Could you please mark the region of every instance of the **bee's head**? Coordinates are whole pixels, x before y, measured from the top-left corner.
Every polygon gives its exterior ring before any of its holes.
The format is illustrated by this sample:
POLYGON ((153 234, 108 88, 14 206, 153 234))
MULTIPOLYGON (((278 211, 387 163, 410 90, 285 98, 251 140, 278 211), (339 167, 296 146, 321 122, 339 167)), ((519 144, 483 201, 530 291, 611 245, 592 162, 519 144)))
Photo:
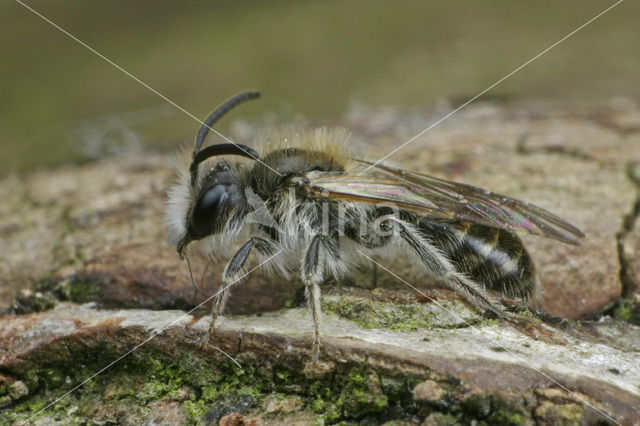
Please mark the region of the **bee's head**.
POLYGON ((219 144, 200 149, 211 126, 234 106, 246 100, 253 99, 259 96, 259 92, 246 92, 234 97, 215 110, 203 123, 198 133, 188 174, 182 186, 178 186, 170 192, 169 211, 170 240, 177 242, 177 250, 182 258, 189 243, 221 232, 235 214, 244 211, 247 204, 243 190, 244 186, 238 167, 225 161, 220 161, 203 176, 199 176, 201 164, 212 157, 233 155, 246 157, 255 160, 259 159, 258 152, 244 145, 232 143, 219 144))
POLYGON ((231 220, 233 215, 240 217, 246 209, 247 204, 242 177, 237 167, 225 161, 220 161, 213 167, 203 179, 193 203, 186 216, 186 233, 183 238, 178 244, 177 250, 181 256, 188 243, 216 234, 220 233, 231 220))

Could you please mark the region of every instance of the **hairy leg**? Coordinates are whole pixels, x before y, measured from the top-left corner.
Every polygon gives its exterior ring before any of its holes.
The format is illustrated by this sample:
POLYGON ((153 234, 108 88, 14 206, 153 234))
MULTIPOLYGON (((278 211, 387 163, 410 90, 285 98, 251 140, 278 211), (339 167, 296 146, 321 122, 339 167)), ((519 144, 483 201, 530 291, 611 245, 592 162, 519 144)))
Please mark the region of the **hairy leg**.
POLYGON ((305 286, 305 295, 314 320, 314 337, 312 349, 312 361, 317 362, 319 358, 320 344, 321 303, 321 294, 319 285, 323 280, 323 276, 326 258, 326 236, 317 235, 312 240, 305 252, 301 270, 303 283, 305 286))
POLYGON ((499 317, 504 317, 508 316, 504 310, 498 307, 499 300, 480 285, 455 269, 455 267, 442 251, 431 244, 411 225, 399 219, 391 218, 389 226, 393 226, 395 232, 410 248, 413 253, 419 258, 426 268, 453 290, 457 292, 481 312, 489 312, 499 317))
POLYGON ((223 272, 220 288, 216 296, 214 306, 212 310, 212 317, 211 328, 214 328, 216 319, 223 313, 230 291, 231 287, 241 283, 241 275, 245 264, 249 256, 254 248, 264 255, 271 255, 275 250, 276 246, 273 241, 259 237, 253 237, 242 246, 231 259, 226 266, 223 272))

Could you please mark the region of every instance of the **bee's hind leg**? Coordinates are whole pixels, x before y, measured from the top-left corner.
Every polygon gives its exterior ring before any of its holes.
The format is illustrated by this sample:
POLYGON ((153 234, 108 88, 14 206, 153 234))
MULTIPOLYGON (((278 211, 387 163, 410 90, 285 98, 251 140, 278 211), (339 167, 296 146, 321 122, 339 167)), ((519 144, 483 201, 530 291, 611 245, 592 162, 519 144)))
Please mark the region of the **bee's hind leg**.
POLYGON ((393 226, 395 232, 410 248, 419 258, 428 270, 432 272, 436 277, 474 306, 480 312, 503 318, 511 316, 498 306, 500 301, 487 291, 479 284, 457 271, 455 267, 445 254, 430 243, 411 225, 398 219, 391 218, 389 226, 393 226))
POLYGON ((316 363, 319 359, 320 345, 320 326, 322 313, 321 312, 321 297, 320 284, 323 280, 324 265, 326 258, 326 236, 316 235, 312 240, 305 252, 302 264, 302 280, 305 287, 305 293, 308 304, 311 310, 314 322, 314 337, 312 349, 312 361, 316 363))
POLYGON ((276 245, 273 241, 259 237, 253 237, 244 244, 243 244, 227 264, 223 272, 220 287, 215 296, 215 302, 212 311, 212 318, 209 331, 203 339, 203 343, 208 343, 211 332, 215 327, 215 323, 218 316, 222 315, 227 302, 231 287, 239 284, 242 280, 242 275, 243 268, 249 256, 254 248, 264 255, 270 255, 275 251, 276 245))

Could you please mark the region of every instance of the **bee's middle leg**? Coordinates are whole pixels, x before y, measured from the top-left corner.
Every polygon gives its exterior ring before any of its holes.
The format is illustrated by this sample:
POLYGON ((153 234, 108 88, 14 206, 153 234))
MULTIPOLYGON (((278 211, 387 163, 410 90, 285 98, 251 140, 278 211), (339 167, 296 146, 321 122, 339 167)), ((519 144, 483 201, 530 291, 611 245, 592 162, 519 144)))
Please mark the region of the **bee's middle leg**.
POLYGON ((305 252, 302 267, 302 280, 305 287, 305 293, 314 321, 314 337, 312 349, 312 361, 317 362, 319 358, 320 346, 320 324, 322 319, 321 306, 321 293, 319 285, 323 281, 325 257, 325 236, 317 235, 312 240, 305 252))

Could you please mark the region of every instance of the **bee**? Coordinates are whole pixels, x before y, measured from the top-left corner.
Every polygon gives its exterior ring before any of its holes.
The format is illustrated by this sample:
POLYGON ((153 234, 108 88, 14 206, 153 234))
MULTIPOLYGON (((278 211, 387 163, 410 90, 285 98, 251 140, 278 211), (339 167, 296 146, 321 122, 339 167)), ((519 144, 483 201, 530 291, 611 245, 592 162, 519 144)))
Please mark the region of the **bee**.
POLYGON ((258 261, 270 260, 264 265, 285 277, 299 272, 314 322, 312 360, 318 361, 321 341, 321 284, 327 279, 340 280, 354 264, 366 262, 368 257, 392 258, 400 253, 408 254, 429 275, 459 294, 482 313, 504 318, 506 311, 498 305, 502 296, 524 301, 532 294, 537 282, 534 264, 517 233, 528 233, 578 245, 584 234, 577 228, 552 213, 528 203, 462 183, 458 183, 357 158, 348 150, 346 132, 338 130, 284 130, 259 138, 256 149, 236 143, 222 143, 201 148, 211 126, 238 104, 259 97, 259 92, 246 92, 233 97, 212 112, 199 129, 192 155, 179 170, 179 180, 169 191, 167 217, 170 242, 183 259, 192 245, 204 256, 226 255, 234 244, 242 244, 225 266, 212 312, 212 330, 218 316, 223 314, 230 288, 238 284, 251 256, 258 261))

